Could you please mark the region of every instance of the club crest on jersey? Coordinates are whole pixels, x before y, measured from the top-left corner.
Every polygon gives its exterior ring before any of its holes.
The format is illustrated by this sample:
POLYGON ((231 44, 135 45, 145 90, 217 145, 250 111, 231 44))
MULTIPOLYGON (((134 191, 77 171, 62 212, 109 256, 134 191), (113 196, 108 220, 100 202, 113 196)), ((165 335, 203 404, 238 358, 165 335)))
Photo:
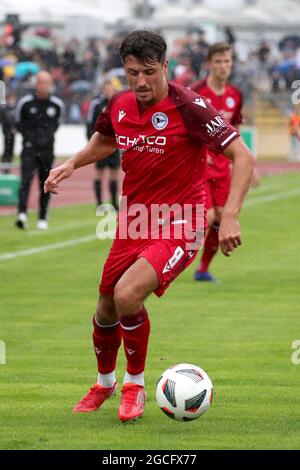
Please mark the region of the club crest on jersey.
POLYGON ((235 104, 235 102, 234 98, 230 97, 229 96, 226 100, 226 104, 229 109, 230 109, 234 108, 235 104))
POLYGON ((165 129, 168 124, 168 118, 165 113, 160 112, 156 112, 152 117, 152 123, 154 127, 158 130, 162 130, 165 129))

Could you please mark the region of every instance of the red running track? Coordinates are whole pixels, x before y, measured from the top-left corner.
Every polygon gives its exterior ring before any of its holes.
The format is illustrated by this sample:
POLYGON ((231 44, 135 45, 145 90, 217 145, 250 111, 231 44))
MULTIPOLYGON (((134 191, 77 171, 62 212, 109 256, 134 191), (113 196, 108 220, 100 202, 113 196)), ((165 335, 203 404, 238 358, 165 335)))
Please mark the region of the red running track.
MULTIPOLYGON (((71 178, 60 183, 59 191, 59 195, 52 195, 50 205, 52 207, 58 207, 81 204, 94 203, 95 199, 93 186, 94 182, 94 175, 95 173, 94 168, 91 164, 90 166, 84 167, 74 172, 71 178)), ((28 207, 34 210, 38 208, 39 192, 38 179, 35 177, 31 188, 28 207)), ((104 173, 103 190, 103 196, 104 200, 109 200, 108 178, 108 174, 104 173)), ((17 213, 14 206, 0 206, 0 215, 11 214, 17 213)), ((120 171, 120 188, 122 183, 123 174, 120 171)))
MULTIPOLYGON (((71 178, 65 181, 60 184, 60 193, 57 195, 53 195, 51 201, 51 207, 59 207, 69 205, 73 205, 90 203, 94 203, 95 199, 93 189, 94 171, 94 167, 90 165, 74 172, 71 178)), ((287 173, 292 172, 300 172, 300 163, 296 163, 284 161, 257 161, 257 167, 258 171, 261 176, 287 173)), ((38 206, 38 199, 39 195, 37 178, 35 178, 31 189, 29 201, 29 209, 36 209, 38 206)), ((108 183, 108 177, 106 173, 103 183, 103 196, 105 200, 109 200, 108 183)), ((15 208, 11 206, 7 207, 3 205, 0 209, 0 215, 13 214, 16 212, 15 208)), ((120 173, 120 187, 123 175, 120 173)))

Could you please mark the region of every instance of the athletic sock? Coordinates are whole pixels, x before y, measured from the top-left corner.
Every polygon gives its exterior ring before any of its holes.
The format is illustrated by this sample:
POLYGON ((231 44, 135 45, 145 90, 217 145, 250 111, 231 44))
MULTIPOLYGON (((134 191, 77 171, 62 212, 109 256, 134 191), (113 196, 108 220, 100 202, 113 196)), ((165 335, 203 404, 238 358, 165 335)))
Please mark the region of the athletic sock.
POLYGON ((219 224, 214 224, 209 230, 204 245, 204 250, 202 256, 200 265, 198 269, 198 271, 203 272, 207 272, 209 268, 209 266, 213 258, 216 254, 218 250, 219 244, 219 224))
POLYGON ((110 180, 110 185, 111 201, 114 208, 118 208, 117 199, 117 195, 118 185, 116 181, 112 180, 110 180))
POLYGON ((101 181, 99 180, 94 180, 94 188, 96 199, 98 206, 102 204, 102 188, 101 181))
POLYGON ((104 386, 102 387, 108 388, 112 387, 116 381, 116 378, 115 371, 112 372, 107 374, 104 374, 98 373, 98 377, 97 382, 98 384, 104 386))
POLYGON ((140 373, 141 374, 132 375, 127 372, 126 371, 123 381, 123 383, 131 383, 139 385, 144 386, 144 372, 140 373))
POLYGON ((121 323, 124 346, 127 362, 127 373, 133 376, 140 374, 144 371, 148 345, 148 341, 150 332, 150 323, 147 312, 144 305, 137 314, 128 316, 121 316, 121 323))
POLYGON ((121 331, 120 322, 118 322, 113 325, 107 326, 99 325, 94 315, 93 322, 94 327, 93 336, 93 340, 94 348, 97 360, 98 367, 98 371, 100 375, 100 379, 98 379, 103 381, 103 386, 105 381, 109 381, 113 376, 104 378, 104 375, 110 374, 115 371, 117 357, 119 348, 121 344, 122 339, 122 335, 121 331))

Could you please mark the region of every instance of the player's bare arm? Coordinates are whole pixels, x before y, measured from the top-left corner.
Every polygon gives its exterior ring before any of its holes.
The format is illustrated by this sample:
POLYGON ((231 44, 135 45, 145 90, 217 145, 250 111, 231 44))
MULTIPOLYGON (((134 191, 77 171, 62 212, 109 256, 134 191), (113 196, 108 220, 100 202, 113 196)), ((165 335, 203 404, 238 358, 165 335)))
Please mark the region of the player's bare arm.
POLYGON ((85 147, 72 157, 62 164, 51 170, 47 179, 44 185, 44 191, 53 193, 54 194, 58 194, 58 185, 61 181, 70 177, 75 169, 77 169, 103 159, 110 155, 116 150, 117 146, 115 138, 102 135, 98 132, 95 132, 85 147))
POLYGON ((246 147, 241 138, 238 138, 228 146, 224 152, 224 154, 233 161, 232 180, 229 196, 223 211, 219 232, 219 240, 222 251, 225 256, 230 256, 230 253, 240 245, 241 245, 241 235, 240 226, 238 218, 245 197, 251 183, 255 163, 255 159, 247 147, 246 147))
POLYGON ((251 183, 251 186, 254 188, 258 188, 260 185, 260 176, 256 168, 254 168, 253 175, 251 183))
MULTIPOLYGON (((253 172, 251 182, 251 187, 256 188, 258 188, 260 185, 260 176, 257 170, 256 166, 255 165, 253 172)), ((240 132, 240 125, 235 125, 235 126, 240 132)))

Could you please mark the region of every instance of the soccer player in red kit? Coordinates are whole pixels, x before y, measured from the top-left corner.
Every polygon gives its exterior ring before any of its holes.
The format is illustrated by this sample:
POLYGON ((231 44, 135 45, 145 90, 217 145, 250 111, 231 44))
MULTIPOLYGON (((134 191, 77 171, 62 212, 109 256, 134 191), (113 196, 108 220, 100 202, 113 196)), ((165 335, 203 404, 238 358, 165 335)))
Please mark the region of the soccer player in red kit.
MULTIPOLYGON (((208 228, 200 264, 194 276, 195 281, 202 281, 217 282, 217 280, 209 271, 209 266, 219 247, 219 229, 222 213, 230 191, 231 179, 231 162, 225 155, 217 154, 208 147, 207 152, 206 201, 208 228)), ((242 122, 242 110, 243 100, 241 92, 234 86, 229 83, 229 78, 232 72, 233 62, 233 54, 232 47, 226 43, 220 42, 210 46, 208 53, 208 59, 210 72, 207 78, 195 82, 190 88, 203 97, 233 126, 238 127, 242 122)), ((256 182, 258 177, 255 172, 256 182)))
MULTIPOLYGON (((111 154, 118 148, 122 151, 122 167, 125 173, 122 196, 127 202, 125 227, 129 229, 134 219, 134 212, 138 206, 147 218, 157 205, 182 207, 189 203, 193 208, 204 203, 204 184, 206 161, 206 146, 213 148, 215 153, 224 153, 233 160, 233 174, 231 190, 220 227, 220 242, 223 253, 227 256, 241 244, 238 215, 251 180, 254 159, 239 137, 238 131, 225 121, 207 101, 190 90, 169 84, 166 78, 167 73, 166 44, 159 34, 148 31, 134 31, 125 38, 120 48, 120 52, 130 89, 117 94, 111 100, 105 111, 100 114, 95 125, 96 131, 86 146, 73 157, 51 171, 45 185, 45 191, 57 192, 59 182, 71 176, 73 170, 102 159, 111 154)), ((153 292, 158 296, 162 295, 171 282, 190 264, 197 254, 197 248, 191 249, 185 236, 175 235, 175 226, 187 224, 187 220, 182 220, 170 211, 169 222, 172 228, 168 237, 157 238, 157 226, 154 231, 143 230, 139 239, 132 235, 130 229, 124 237, 124 213, 121 208, 116 236, 103 269, 99 290, 100 296, 93 322, 93 340, 98 366, 98 380, 72 411, 77 412, 95 411, 116 391, 117 385, 115 370, 118 351, 123 340, 127 363, 127 369, 123 382, 118 418, 124 422, 138 418, 143 415, 145 398, 144 385, 144 373, 150 329, 150 321, 143 301, 153 292)), ((157 216, 156 225, 163 229, 165 219, 157 216)), ((190 222, 192 230, 195 220, 193 216, 190 222)))

